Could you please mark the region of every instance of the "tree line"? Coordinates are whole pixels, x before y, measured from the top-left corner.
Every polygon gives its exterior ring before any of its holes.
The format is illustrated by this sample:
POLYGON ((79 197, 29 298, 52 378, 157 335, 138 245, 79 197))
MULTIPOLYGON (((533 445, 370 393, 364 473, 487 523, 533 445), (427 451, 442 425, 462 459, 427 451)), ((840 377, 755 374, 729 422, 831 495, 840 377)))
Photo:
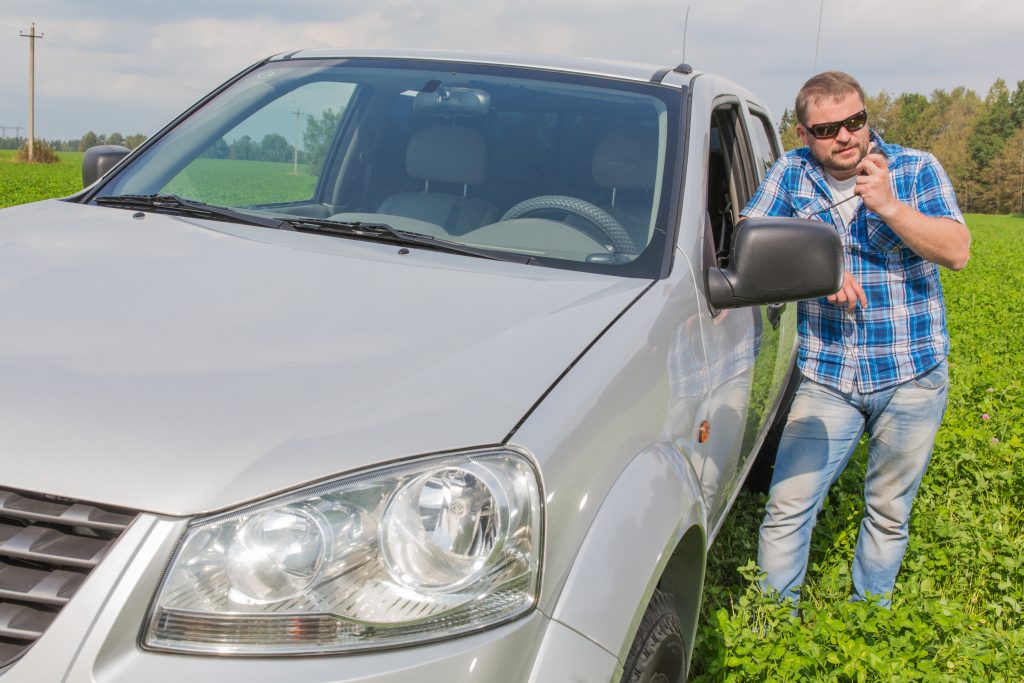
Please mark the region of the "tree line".
MULTIPOLYGON (((80 138, 64 139, 36 139, 37 143, 41 143, 56 151, 64 151, 68 152, 83 151, 93 146, 106 144, 119 145, 134 149, 148 138, 141 133, 125 136, 116 132, 109 135, 100 134, 90 131, 80 138)), ((27 143, 27 138, 23 136, 16 137, 0 137, 0 150, 22 149, 27 143)))
POLYGON ((295 148, 283 135, 276 133, 265 134, 259 141, 248 135, 243 135, 229 143, 223 137, 206 149, 202 156, 207 158, 283 162, 291 162, 295 160, 305 165, 305 173, 314 176, 318 175, 325 160, 342 114, 327 108, 319 117, 307 115, 303 132, 303 148, 296 153, 295 148))
MULTIPOLYGON (((280 162, 290 162, 294 161, 295 147, 283 136, 276 133, 270 133, 263 136, 261 140, 257 141, 248 135, 244 135, 229 143, 223 137, 206 149, 202 156, 206 158, 280 162)), ((304 158, 300 149, 299 160, 304 158)))
POLYGON ((318 175, 328 153, 341 118, 341 113, 328 108, 318 117, 307 115, 302 135, 303 139, 303 146, 296 155, 295 148, 284 136, 276 133, 265 134, 259 142, 248 135, 244 135, 229 143, 223 137, 208 148, 202 155, 208 158, 284 162, 291 162, 296 159, 305 166, 305 173, 314 176, 318 175))
POLYGON ((76 151, 84 151, 91 147, 99 145, 117 145, 126 147, 130 149, 134 149, 143 143, 148 137, 142 134, 134 134, 126 137, 116 132, 109 135, 99 134, 89 130, 78 142, 76 151))
MULTIPOLYGON (((984 98, 966 87, 934 91, 930 97, 911 92, 894 96, 884 92, 866 97, 869 125, 887 142, 928 151, 935 155, 951 178, 961 207, 964 211, 999 214, 1024 212, 1024 81, 1018 81, 1013 92, 1002 78, 992 84, 984 98)), ((784 146, 789 149, 802 145, 797 134, 795 112, 787 109, 780 122, 780 132, 784 146)))

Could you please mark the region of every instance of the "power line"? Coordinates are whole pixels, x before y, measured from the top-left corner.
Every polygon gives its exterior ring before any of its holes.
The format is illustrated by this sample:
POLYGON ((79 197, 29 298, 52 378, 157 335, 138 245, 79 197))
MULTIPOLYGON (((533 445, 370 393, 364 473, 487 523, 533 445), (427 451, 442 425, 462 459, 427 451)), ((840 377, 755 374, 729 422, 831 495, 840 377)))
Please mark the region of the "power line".
POLYGON ((104 64, 109 67, 129 74, 139 76, 191 92, 203 95, 204 91, 194 88, 157 76, 127 65, 121 64, 74 40, 61 36, 50 31, 49 38, 53 40, 53 45, 62 49, 75 51, 84 56, 104 64))

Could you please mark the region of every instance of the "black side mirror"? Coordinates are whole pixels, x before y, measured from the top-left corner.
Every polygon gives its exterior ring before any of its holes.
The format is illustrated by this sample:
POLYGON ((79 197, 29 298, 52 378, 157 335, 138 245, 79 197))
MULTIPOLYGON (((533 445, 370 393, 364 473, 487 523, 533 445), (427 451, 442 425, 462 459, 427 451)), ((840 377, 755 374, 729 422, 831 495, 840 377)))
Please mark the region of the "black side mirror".
POLYGON ((705 272, 709 304, 718 309, 801 300, 834 294, 841 287, 843 278, 843 254, 841 241, 834 227, 820 221, 792 218, 750 218, 739 223, 735 230, 727 265, 723 268, 711 267, 705 272))
POLYGON ((88 187, 119 163, 119 162, 132 151, 125 147, 117 145, 101 145, 87 148, 82 161, 82 171, 83 187, 88 187))

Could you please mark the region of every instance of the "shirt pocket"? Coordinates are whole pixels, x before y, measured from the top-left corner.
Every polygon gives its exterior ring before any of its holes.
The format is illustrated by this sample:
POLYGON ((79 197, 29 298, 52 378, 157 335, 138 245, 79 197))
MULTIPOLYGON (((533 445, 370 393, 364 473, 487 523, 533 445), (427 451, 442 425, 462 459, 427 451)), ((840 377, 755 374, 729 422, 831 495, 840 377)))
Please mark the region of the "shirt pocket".
POLYGON ((830 213, 826 210, 830 207, 831 203, 828 199, 815 195, 811 195, 795 194, 791 199, 792 204, 795 216, 801 218, 810 218, 825 221, 825 216, 830 213))

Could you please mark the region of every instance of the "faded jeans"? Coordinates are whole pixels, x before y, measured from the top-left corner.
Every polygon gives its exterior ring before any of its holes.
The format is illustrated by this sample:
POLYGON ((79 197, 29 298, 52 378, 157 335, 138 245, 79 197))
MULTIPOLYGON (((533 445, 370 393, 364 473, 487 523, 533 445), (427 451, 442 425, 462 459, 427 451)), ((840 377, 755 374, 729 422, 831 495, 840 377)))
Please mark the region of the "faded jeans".
POLYGON ((948 368, 945 360, 917 378, 891 388, 867 394, 844 393, 803 378, 796 393, 779 446, 765 517, 759 532, 758 564, 766 574, 762 587, 776 591, 781 599, 797 599, 807 566, 811 533, 826 495, 847 464, 865 429, 870 436, 865 482, 865 512, 860 527, 852 568, 854 600, 873 598, 887 607, 908 542, 908 527, 912 503, 930 459, 934 440, 945 410, 948 387, 948 368))

